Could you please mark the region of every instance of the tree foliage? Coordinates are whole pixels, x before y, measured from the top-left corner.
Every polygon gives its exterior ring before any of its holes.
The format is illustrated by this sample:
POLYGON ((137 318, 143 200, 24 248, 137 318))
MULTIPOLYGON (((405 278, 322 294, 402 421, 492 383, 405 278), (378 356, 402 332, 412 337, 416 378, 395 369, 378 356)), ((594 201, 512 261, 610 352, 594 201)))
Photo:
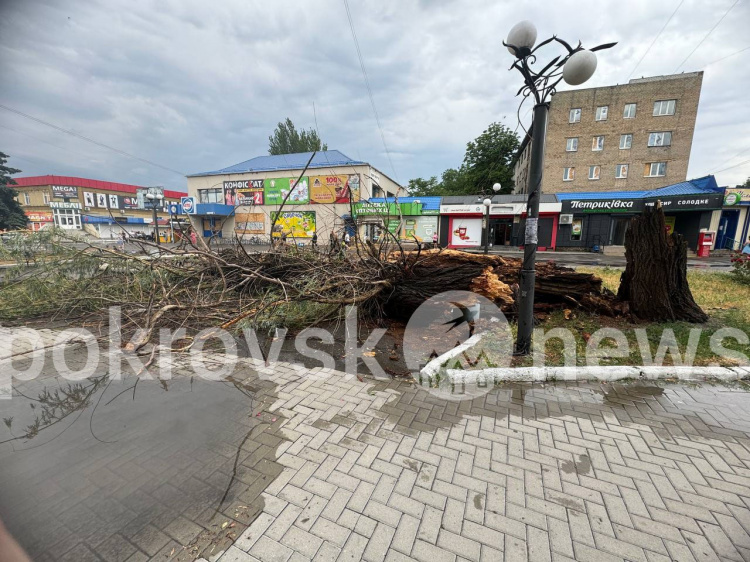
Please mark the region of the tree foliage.
POLYGON ((440 195, 471 195, 492 193, 492 185, 499 182, 502 187, 501 193, 510 193, 513 188, 513 172, 512 161, 520 145, 519 138, 511 129, 500 123, 492 123, 479 137, 468 143, 462 165, 458 168, 450 168, 444 171, 439 182, 435 175, 429 179, 416 178, 409 181, 408 188, 411 195, 419 196, 440 195))
POLYGON ((8 230, 24 228, 26 227, 28 220, 22 208, 16 199, 18 192, 10 186, 16 185, 15 180, 10 175, 22 172, 20 170, 6 166, 8 156, 0 151, 0 230, 8 230))
POLYGON ((298 131, 289 117, 283 122, 279 122, 273 133, 269 138, 269 155, 275 155, 308 152, 328 149, 327 145, 322 142, 317 132, 312 128, 305 130, 298 131))
POLYGON ((748 177, 744 183, 736 185, 735 187, 738 188, 750 188, 750 177, 748 177))

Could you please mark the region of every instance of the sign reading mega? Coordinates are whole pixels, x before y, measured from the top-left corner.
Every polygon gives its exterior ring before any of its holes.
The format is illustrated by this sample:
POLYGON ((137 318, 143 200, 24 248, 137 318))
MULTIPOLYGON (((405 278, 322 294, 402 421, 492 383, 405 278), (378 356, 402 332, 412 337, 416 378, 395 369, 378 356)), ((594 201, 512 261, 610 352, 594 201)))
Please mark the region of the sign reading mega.
POLYGON ((53 197, 68 198, 78 198, 78 187, 72 186, 52 185, 52 193, 53 197))

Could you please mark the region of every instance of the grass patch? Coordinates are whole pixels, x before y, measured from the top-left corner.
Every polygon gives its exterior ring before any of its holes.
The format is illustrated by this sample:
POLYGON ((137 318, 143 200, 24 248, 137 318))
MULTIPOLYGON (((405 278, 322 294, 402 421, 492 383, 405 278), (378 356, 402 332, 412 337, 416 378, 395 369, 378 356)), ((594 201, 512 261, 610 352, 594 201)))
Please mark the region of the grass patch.
MULTIPOLYGON (((571 331, 575 342, 576 365, 585 365, 588 341, 600 328, 616 328, 623 333, 628 344, 627 356, 602 360, 600 364, 615 365, 643 365, 644 361, 641 346, 647 344, 652 357, 656 356, 659 345, 666 346, 669 334, 668 330, 672 331, 680 353, 684 361, 691 335, 698 344, 691 364, 699 366, 715 364, 723 366, 732 366, 749 363, 735 357, 729 357, 714 345, 712 350, 711 337, 717 330, 728 327, 738 329, 750 335, 750 286, 741 283, 730 273, 718 272, 688 271, 688 280, 695 300, 709 316, 709 321, 701 325, 679 322, 651 323, 634 323, 623 319, 606 317, 574 310, 567 319, 564 311, 556 311, 538 326, 546 332, 555 328, 565 328, 571 331), (646 330, 641 336, 640 344, 637 332, 646 330)), ((565 364, 565 346, 559 338, 547 340, 545 348, 545 366, 561 366, 565 364)), ((619 284, 622 269, 609 268, 581 267, 578 271, 593 273, 601 277, 606 288, 616 292, 619 284)), ((750 356, 750 345, 740 343, 728 336, 722 343, 723 347, 750 356)), ((532 357, 514 358, 514 366, 530 366, 534 363, 532 357)), ((678 363, 671 354, 667 353, 662 364, 667 365, 678 363)), ((615 347, 614 340, 604 339, 600 347, 615 347)))

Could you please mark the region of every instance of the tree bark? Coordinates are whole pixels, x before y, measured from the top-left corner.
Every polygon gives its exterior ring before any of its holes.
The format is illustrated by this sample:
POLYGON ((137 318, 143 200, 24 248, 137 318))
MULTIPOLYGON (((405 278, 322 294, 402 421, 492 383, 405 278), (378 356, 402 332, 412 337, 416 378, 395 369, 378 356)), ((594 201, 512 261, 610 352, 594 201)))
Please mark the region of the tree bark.
POLYGON ((687 244, 681 234, 673 233, 668 237, 663 210, 658 202, 654 208, 647 208, 643 214, 632 219, 625 237, 625 246, 626 268, 621 277, 618 298, 622 301, 628 301, 631 314, 641 319, 655 321, 673 321, 680 320, 695 323, 707 322, 708 317, 695 302, 687 282, 687 244))

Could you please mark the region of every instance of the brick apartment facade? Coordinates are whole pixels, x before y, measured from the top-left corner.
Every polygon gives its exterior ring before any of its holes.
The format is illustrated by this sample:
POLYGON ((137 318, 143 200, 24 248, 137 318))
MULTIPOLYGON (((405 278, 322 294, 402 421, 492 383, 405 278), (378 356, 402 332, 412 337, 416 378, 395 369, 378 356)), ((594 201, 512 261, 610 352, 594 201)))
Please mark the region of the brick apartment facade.
MULTIPOLYGON (((546 193, 647 190, 677 183, 687 179, 687 172, 703 76, 702 72, 634 79, 627 84, 560 92, 553 96, 550 108, 545 151, 545 162, 542 190, 546 193)), ((515 193, 527 193, 530 142, 524 142, 515 169, 515 193)))

